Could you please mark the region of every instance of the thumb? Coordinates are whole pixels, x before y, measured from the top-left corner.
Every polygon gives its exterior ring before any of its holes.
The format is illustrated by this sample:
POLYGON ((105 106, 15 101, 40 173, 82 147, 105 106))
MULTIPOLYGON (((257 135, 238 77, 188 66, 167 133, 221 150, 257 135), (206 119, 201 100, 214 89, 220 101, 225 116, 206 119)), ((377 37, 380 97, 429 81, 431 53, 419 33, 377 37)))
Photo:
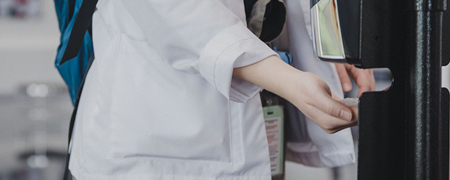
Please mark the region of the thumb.
POLYGON ((350 121, 353 119, 352 110, 344 104, 340 102, 341 100, 338 96, 333 93, 331 93, 331 97, 329 96, 323 97, 323 95, 317 103, 316 107, 320 109, 325 112, 325 113, 345 121, 350 121))

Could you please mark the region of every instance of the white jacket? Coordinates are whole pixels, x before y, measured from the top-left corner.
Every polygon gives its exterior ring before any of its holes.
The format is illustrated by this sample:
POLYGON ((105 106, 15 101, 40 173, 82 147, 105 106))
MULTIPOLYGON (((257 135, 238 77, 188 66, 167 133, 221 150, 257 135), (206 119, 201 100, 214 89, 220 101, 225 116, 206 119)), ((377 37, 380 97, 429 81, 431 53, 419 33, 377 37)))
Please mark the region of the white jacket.
POLYGON ((79 180, 117 180, 127 179, 198 180, 221 179, 246 180, 269 180, 271 176, 267 142, 260 100, 257 95, 261 88, 243 80, 232 77, 233 68, 245 66, 276 54, 246 28, 244 9, 242 0, 99 0, 93 19, 93 39, 96 58, 88 74, 79 107, 72 142, 70 166, 71 173, 79 180))

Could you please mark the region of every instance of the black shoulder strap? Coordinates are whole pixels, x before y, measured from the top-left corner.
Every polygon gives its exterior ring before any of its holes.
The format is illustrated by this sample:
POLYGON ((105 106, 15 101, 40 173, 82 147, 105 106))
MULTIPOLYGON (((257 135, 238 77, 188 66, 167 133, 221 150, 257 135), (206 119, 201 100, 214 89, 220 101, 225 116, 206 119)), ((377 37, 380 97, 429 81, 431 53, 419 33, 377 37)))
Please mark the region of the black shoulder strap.
POLYGON ((65 168, 63 180, 69 180, 71 179, 71 175, 69 172, 68 166, 69 164, 70 159, 70 155, 69 151, 71 147, 70 147, 72 136, 74 125, 78 108, 81 96, 85 81, 86 81, 87 72, 88 72, 94 60, 94 55, 92 55, 91 59, 90 57, 89 66, 88 64, 87 70, 82 82, 79 93, 78 93, 74 107, 71 117, 69 126, 68 141, 68 145, 65 168))
POLYGON ((80 87, 80 90, 77 96, 73 111, 71 117, 69 126, 68 141, 68 145, 65 168, 63 180, 69 180, 71 179, 71 175, 69 172, 68 166, 69 164, 70 159, 70 155, 69 151, 71 147, 70 147, 72 136, 74 125, 78 108, 81 96, 85 81, 86 81, 87 72, 88 72, 95 58, 94 59, 94 55, 92 55, 89 62, 86 73, 83 79, 82 83, 80 87))
POLYGON ((83 0, 83 1, 79 10, 72 29, 64 54, 61 60, 60 65, 71 59, 72 59, 77 56, 82 45, 84 37, 86 33, 86 31, 88 31, 92 21, 92 16, 95 10, 98 0, 83 0))

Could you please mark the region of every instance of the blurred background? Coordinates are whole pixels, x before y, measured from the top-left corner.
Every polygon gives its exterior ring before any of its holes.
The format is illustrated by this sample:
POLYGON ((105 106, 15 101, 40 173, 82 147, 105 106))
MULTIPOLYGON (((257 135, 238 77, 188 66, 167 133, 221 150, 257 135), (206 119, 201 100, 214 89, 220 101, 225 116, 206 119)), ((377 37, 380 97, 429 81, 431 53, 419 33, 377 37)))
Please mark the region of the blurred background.
POLYGON ((69 119, 72 110, 72 106, 65 85, 53 65, 54 59, 59 42, 59 32, 54 7, 53 0, 0 0, 0 180, 52 180, 61 179, 64 167, 65 155, 67 144, 67 135, 69 119))
MULTIPOLYGON (((59 33, 53 0, 0 0, 0 180, 57 180, 62 179, 65 160, 65 154, 67 147, 67 134, 72 107, 66 86, 54 66, 54 60, 59 42, 59 33)), ((286 180, 356 180, 356 164, 338 168, 313 168, 294 163, 286 162, 286 180)), ((392 84, 389 69, 376 70, 377 90, 383 89, 392 84)), ((347 94, 348 97, 356 97, 357 88, 352 92, 347 94)), ((357 139, 357 128, 353 128, 354 136, 357 139)))

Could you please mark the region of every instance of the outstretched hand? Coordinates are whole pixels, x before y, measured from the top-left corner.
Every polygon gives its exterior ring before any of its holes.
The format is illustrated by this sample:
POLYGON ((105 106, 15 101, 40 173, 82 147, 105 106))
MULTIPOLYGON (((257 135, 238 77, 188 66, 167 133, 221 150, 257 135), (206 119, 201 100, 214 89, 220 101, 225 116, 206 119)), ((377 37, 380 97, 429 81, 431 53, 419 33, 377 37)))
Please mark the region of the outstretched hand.
POLYGON ((334 133, 348 127, 355 126, 358 120, 357 107, 348 107, 342 103, 340 99, 332 93, 328 85, 318 76, 312 73, 300 71, 285 63, 276 56, 272 56, 254 64, 234 69, 233 75, 253 83, 284 98, 293 104, 309 118, 322 128, 326 133, 334 133))
POLYGON ((348 107, 339 101, 343 100, 329 90, 329 86, 318 76, 312 73, 302 72, 301 77, 297 77, 299 81, 298 86, 299 92, 297 93, 297 97, 293 97, 291 102, 309 118, 322 128, 326 133, 334 133, 346 128, 357 125, 358 121, 358 106, 348 107))

